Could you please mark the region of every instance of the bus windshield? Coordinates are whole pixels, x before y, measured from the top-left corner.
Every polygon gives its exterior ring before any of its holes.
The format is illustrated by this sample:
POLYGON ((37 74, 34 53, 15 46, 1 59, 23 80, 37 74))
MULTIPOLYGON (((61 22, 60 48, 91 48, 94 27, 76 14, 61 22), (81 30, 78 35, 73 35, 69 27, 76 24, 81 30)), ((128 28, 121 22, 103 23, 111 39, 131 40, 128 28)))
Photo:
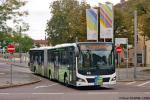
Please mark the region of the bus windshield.
POLYGON ((80 45, 80 53, 78 65, 78 69, 79 73, 83 74, 84 75, 101 75, 112 74, 114 71, 114 66, 113 62, 114 63, 113 59, 114 55, 113 51, 112 46, 111 44, 85 44, 87 45, 83 44, 85 45, 80 45))

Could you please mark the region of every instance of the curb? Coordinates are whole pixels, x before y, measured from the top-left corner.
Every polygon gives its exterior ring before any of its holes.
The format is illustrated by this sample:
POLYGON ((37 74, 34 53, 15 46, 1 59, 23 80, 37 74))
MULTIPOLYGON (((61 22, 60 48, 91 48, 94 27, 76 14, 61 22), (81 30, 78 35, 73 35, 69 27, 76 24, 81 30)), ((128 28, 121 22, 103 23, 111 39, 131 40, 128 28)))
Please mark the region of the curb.
POLYGON ((23 86, 33 84, 37 83, 41 81, 41 79, 38 79, 38 80, 26 83, 19 84, 7 85, 0 86, 0 89, 8 88, 15 87, 23 86))

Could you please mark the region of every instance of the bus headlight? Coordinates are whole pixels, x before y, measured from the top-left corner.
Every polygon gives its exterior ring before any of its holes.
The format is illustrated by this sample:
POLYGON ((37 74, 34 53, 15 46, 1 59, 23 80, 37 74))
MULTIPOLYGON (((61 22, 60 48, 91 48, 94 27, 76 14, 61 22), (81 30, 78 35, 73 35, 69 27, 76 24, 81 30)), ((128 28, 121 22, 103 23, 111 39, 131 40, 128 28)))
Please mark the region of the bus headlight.
POLYGON ((85 80, 80 78, 78 78, 78 82, 85 82, 85 80))
POLYGON ((113 77, 111 81, 115 81, 116 80, 116 76, 114 77, 113 77))

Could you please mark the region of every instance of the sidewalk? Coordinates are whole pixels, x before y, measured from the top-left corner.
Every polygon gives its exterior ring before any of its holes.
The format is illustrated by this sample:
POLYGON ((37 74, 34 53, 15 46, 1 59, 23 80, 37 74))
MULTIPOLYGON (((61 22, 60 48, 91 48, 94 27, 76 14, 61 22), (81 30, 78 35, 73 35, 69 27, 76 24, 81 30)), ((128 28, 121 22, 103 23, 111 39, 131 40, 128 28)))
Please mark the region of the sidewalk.
POLYGON ((118 69, 117 67, 116 71, 117 75, 117 80, 120 81, 137 81, 146 80, 150 80, 150 72, 146 72, 142 70, 149 69, 150 69, 150 67, 136 67, 136 78, 134 78, 134 68, 133 67, 131 68, 127 68, 129 69, 124 68, 120 68, 118 69))
POLYGON ((23 63, 17 62, 13 62, 13 65, 16 66, 20 67, 29 68, 28 63, 22 62, 23 63))
MULTIPOLYGON (((26 61, 22 60, 20 64, 20 58, 13 58, 12 63, 14 65, 20 67, 30 67, 28 65, 28 61, 26 61)), ((7 63, 11 61, 8 59, 0 58, 0 61, 6 62, 7 63)))
POLYGON ((12 75, 10 69, 11 68, 7 61, 4 61, 4 59, 0 58, 0 90, 1 88, 5 88, 19 86, 30 84, 36 83, 41 81, 41 79, 35 75, 33 74, 32 73, 29 69, 26 63, 18 63, 20 62, 13 63, 13 65, 12 70, 13 68, 12 75), (12 76, 12 84, 11 81, 11 74, 12 76))
POLYGON ((14 73, 12 79, 12 85, 11 82, 10 74, 5 75, 7 74, 1 75, 0 76, 0 89, 5 88, 11 87, 20 86, 31 84, 36 83, 41 81, 41 79, 31 74, 27 73, 24 73, 20 72, 22 73, 17 72, 19 73, 14 73))

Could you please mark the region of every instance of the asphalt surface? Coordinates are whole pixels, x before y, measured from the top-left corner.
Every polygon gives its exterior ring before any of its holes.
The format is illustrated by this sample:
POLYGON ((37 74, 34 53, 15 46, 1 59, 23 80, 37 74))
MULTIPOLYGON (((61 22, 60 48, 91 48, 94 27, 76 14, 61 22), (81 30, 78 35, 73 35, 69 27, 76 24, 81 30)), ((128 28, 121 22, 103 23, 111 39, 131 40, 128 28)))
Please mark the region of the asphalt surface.
POLYGON ((71 87, 67 87, 57 82, 51 81, 47 79, 41 77, 42 81, 38 83, 24 86, 11 88, 1 89, 0 90, 0 100, 41 100, 82 100, 104 100, 150 100, 150 82, 149 80, 145 81, 137 81, 130 83, 132 82, 118 82, 116 86, 115 87, 111 89, 105 88, 85 87, 79 88, 71 87), (135 99, 136 98, 138 99, 135 99))
POLYGON ((70 87, 72 86, 67 87, 62 84, 57 82, 51 81, 49 79, 43 78, 39 76, 37 77, 39 77, 43 80, 42 81, 38 83, 25 86, 18 87, 12 88, 0 89, 0 93, 6 92, 13 93, 37 93, 35 92, 40 93, 69 93, 74 92, 72 93, 81 92, 85 93, 90 92, 150 92, 150 80, 144 81, 127 82, 117 82, 117 85, 113 88, 104 88, 100 87, 102 88, 92 87, 84 87, 80 88, 70 87), (148 83, 144 85, 141 85, 145 83, 148 83))
MULTIPOLYGON (((2 89, 0 89, 0 100, 86 100, 84 99, 89 100, 150 100, 150 85, 149 83, 142 86, 137 86, 144 83, 146 82, 138 82, 133 83, 129 82, 123 82, 119 83, 113 88, 112 89, 104 88, 87 87, 81 88, 67 87, 62 84, 48 80, 49 79, 42 78, 42 81, 38 83, 30 85, 18 87, 2 89), (134 99, 137 98, 139 99, 134 99)), ((149 81, 145 81, 147 82, 149 81)))
MULTIPOLYGON (((41 79, 41 82, 40 82, 33 84, 16 87, 1 89, 0 90, 0 100, 150 100, 150 80, 141 81, 123 82, 117 82, 116 86, 113 88, 106 88, 98 87, 100 88, 94 87, 85 87, 79 88, 71 87, 67 87, 62 84, 57 82, 51 81, 48 79, 44 78, 40 76, 36 76, 41 79)), ((16 72, 24 73, 25 72, 29 74, 31 74, 31 73, 28 68, 18 67, 13 67, 13 71, 16 72)), ((2 68, 4 69, 2 70, 8 71, 10 70, 9 66, 4 64, 5 63, 0 63, 6 66, 2 68)))

